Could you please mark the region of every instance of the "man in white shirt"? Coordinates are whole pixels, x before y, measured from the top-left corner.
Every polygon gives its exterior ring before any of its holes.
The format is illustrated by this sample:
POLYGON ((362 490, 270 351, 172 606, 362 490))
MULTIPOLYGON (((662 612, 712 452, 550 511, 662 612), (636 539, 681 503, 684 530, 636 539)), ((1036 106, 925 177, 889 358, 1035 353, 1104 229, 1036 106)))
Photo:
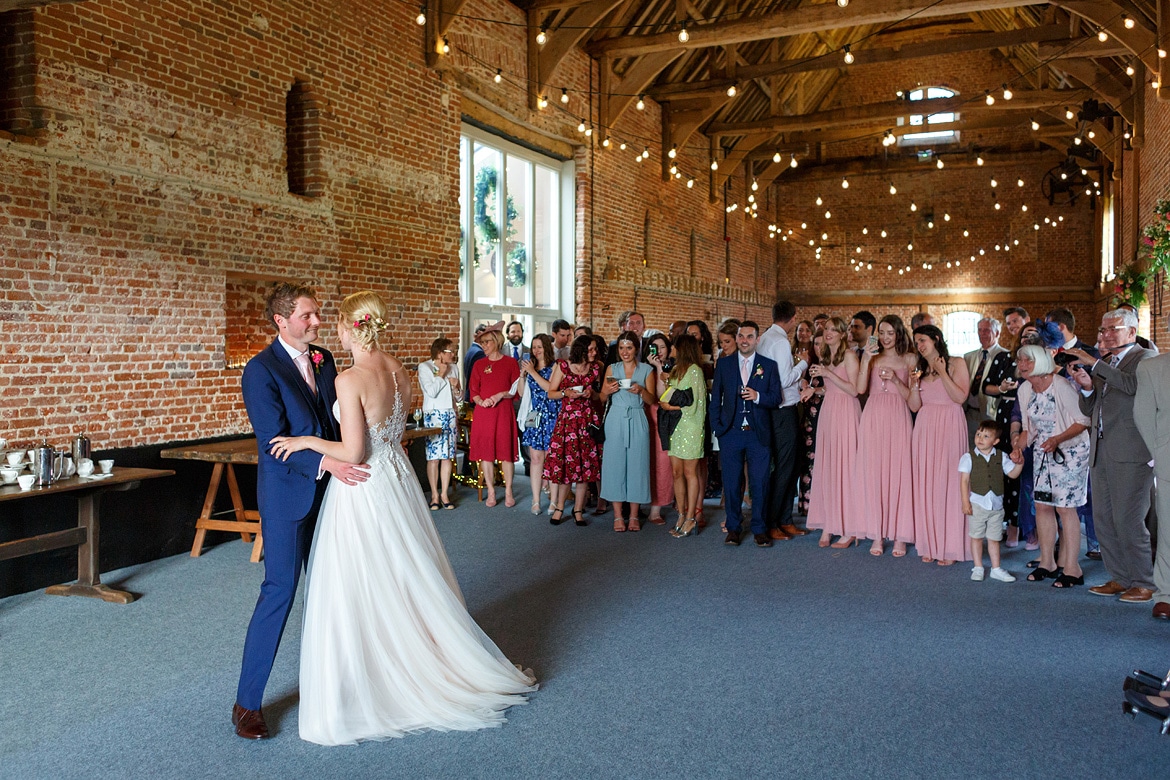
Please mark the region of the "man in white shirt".
POLYGON ((996 355, 1006 350, 997 343, 1001 327, 999 321, 990 317, 984 317, 976 324, 980 347, 963 355, 972 381, 965 408, 969 434, 969 440, 973 441, 976 429, 984 419, 995 419, 997 399, 984 394, 983 386, 996 355))
POLYGON ((796 305, 790 301, 780 300, 772 308, 773 325, 760 336, 757 351, 777 364, 782 391, 782 400, 779 408, 769 410, 772 420, 772 480, 767 509, 768 533, 771 539, 786 540, 809 532, 796 528, 793 522, 793 506, 796 490, 795 464, 798 435, 797 412, 801 379, 808 364, 803 358, 794 364, 788 333, 794 328, 796 305))

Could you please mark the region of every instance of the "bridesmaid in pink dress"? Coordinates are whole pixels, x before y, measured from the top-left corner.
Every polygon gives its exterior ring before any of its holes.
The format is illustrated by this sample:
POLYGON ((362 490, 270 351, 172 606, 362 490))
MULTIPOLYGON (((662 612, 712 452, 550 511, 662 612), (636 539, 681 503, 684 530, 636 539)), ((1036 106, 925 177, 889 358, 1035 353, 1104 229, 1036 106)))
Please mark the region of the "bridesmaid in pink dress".
MULTIPOLYGON (((673 486, 673 476, 668 453, 662 448, 657 423, 658 403, 645 405, 650 431, 650 463, 651 505, 648 521, 657 525, 664 525, 666 521, 662 516, 662 509, 671 505, 674 501, 673 486)), ((664 363, 670 358, 670 343, 667 337, 660 333, 646 340, 643 346, 643 361, 655 367, 658 372, 662 372, 664 363)))
POLYGON ((862 415, 858 435, 858 452, 854 484, 859 495, 861 511, 847 531, 872 540, 870 554, 882 556, 884 538, 894 541, 893 557, 903 557, 906 552, 906 545, 914 543, 914 526, 912 476, 909 459, 913 426, 907 402, 910 394, 909 377, 917 361, 916 354, 911 351, 910 335, 899 317, 891 314, 881 318, 877 330, 877 343, 869 343, 863 352, 857 382, 858 393, 869 393, 862 415))
POLYGON ((970 379, 965 361, 960 357, 949 357, 942 331, 932 325, 924 325, 914 330, 914 342, 920 357, 910 382, 909 408, 918 414, 912 437, 911 458, 913 474, 915 545, 924 563, 934 560, 944 566, 970 559, 966 519, 963 513, 958 461, 968 449, 966 424, 962 405, 969 391, 970 379))
POLYGON ((856 490, 853 484, 857 451, 857 435, 861 411, 856 388, 859 365, 858 357, 846 344, 847 325, 842 319, 835 317, 824 325, 821 363, 809 367, 809 376, 824 378, 825 393, 818 420, 816 451, 807 523, 808 528, 823 530, 818 546, 829 547, 832 535, 841 537, 830 546, 840 549, 856 543, 856 535, 846 530, 857 522, 856 490))

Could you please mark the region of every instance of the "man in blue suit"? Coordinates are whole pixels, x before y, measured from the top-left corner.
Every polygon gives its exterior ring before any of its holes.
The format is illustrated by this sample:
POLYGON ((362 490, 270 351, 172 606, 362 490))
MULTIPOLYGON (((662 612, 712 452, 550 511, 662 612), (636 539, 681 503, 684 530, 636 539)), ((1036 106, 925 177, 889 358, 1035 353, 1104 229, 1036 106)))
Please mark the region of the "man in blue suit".
POLYGON ((267 300, 266 317, 280 333, 270 346, 251 359, 244 370, 242 384, 244 401, 259 447, 257 490, 264 545, 265 576, 245 641, 241 674, 231 720, 238 736, 249 739, 264 739, 270 736, 261 709, 263 694, 298 585, 327 481, 326 472, 349 484, 365 481, 367 470, 305 449, 281 460, 268 453, 268 442, 276 436, 314 436, 336 441, 341 433, 330 412, 336 396, 334 383, 337 373, 331 353, 310 345, 317 337, 321 323, 320 310, 312 288, 280 282, 271 289, 267 300))
POLYGON ((748 480, 753 498, 751 526, 755 543, 760 547, 770 547, 772 543, 766 528, 766 495, 771 462, 772 416, 768 410, 779 408, 782 398, 778 367, 774 361, 756 353, 760 329, 754 321, 743 321, 739 327, 736 338, 738 354, 721 358, 715 368, 710 408, 711 426, 719 441, 726 513, 726 544, 739 545, 741 538, 744 463, 747 462, 748 480))

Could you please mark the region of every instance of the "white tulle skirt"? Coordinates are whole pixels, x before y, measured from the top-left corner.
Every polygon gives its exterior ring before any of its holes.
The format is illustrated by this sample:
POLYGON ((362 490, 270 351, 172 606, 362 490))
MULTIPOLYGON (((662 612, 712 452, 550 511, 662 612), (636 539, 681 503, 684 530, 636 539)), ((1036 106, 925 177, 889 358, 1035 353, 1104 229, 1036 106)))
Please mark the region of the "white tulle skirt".
POLYGON ((326 491, 311 550, 301 653, 299 731, 302 739, 322 745, 336 745, 391 738, 423 730, 472 730, 502 725, 507 707, 525 703, 524 693, 536 690, 533 678, 512 665, 469 615, 417 479, 401 454, 373 463, 369 480, 353 487, 332 480, 326 491))

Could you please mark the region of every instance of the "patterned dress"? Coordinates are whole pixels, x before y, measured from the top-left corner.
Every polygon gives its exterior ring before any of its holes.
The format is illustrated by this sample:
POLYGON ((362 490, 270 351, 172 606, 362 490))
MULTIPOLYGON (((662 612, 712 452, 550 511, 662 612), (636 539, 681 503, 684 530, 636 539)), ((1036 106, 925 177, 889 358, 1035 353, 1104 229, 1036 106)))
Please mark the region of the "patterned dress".
MULTIPOLYGON (((814 392, 807 402, 802 402, 801 439, 801 457, 799 475, 799 493, 798 514, 807 516, 812 483, 812 477, 815 463, 817 427, 824 395, 814 392)), ((820 377, 811 377, 808 384, 815 390, 824 388, 824 379, 820 377)))
MULTIPOLYGON (((597 444, 588 434, 587 427, 589 423, 599 424, 599 417, 592 401, 586 398, 566 398, 562 402, 549 445, 543 476, 545 480, 557 484, 567 484, 577 482, 594 482, 600 480, 600 452, 597 444)), ((590 364, 585 374, 573 374, 568 361, 557 361, 562 374, 561 390, 576 386, 592 386, 600 376, 602 367, 599 363, 590 364)))
POLYGON ((1046 391, 1034 393, 1028 400, 1025 425, 1033 435, 1032 441, 1035 446, 1033 453, 1033 497, 1036 503, 1062 507, 1079 507, 1087 502, 1090 444, 1088 431, 1083 431, 1075 437, 1062 443, 1058 449, 1063 457, 1060 463, 1055 453, 1044 453, 1037 444, 1062 432, 1057 425, 1057 392, 1066 397, 1070 406, 1076 403, 1075 394, 1057 385, 1065 381, 1057 377, 1046 391), (1051 492, 1052 501, 1035 499, 1039 492, 1051 492))
MULTIPOLYGON (((539 421, 536 427, 524 429, 521 436, 523 444, 531 449, 542 451, 547 451, 561 408, 561 401, 549 398, 546 392, 531 375, 525 374, 525 379, 528 384, 531 402, 531 410, 539 414, 539 421)), ((553 368, 551 364, 537 373, 547 382, 552 374, 553 368)))
POLYGON ((694 403, 682 409, 682 417, 671 437, 669 454, 673 457, 686 460, 698 459, 704 456, 704 434, 707 417, 707 387, 702 368, 696 364, 688 368, 680 382, 671 379, 662 397, 668 404, 675 389, 692 391, 694 403))

